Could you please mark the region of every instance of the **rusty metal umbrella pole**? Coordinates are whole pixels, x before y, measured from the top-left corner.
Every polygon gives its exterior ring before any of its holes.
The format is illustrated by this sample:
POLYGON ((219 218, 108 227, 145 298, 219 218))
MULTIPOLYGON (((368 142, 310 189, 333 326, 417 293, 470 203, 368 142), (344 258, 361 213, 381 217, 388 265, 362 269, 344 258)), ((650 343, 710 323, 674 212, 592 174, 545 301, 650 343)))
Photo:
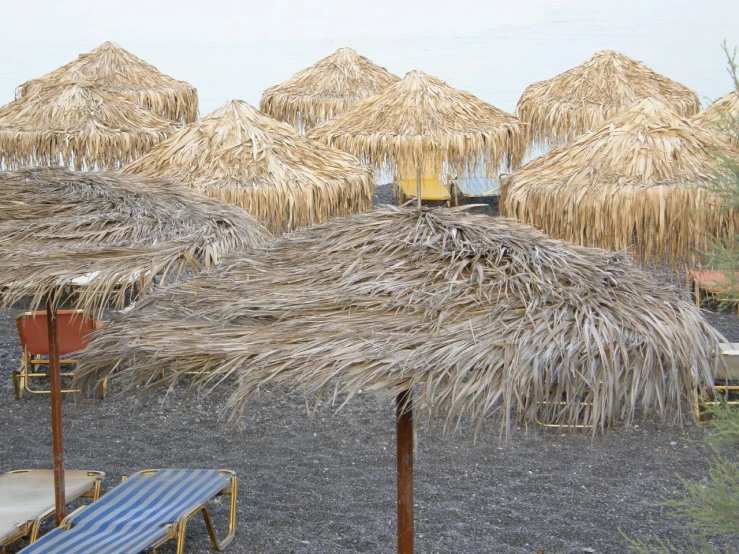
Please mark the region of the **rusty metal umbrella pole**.
POLYGON ((65 516, 65 493, 63 439, 62 416, 61 383, 59 356, 57 314, 55 303, 56 290, 48 293, 46 307, 47 319, 49 354, 49 373, 51 393, 51 418, 53 449, 53 463, 55 491, 56 525, 60 525, 65 516))
POLYGON ((413 484, 413 420, 412 391, 406 390, 398 395, 396 399, 397 434, 397 521, 398 543, 398 554, 412 554, 414 550, 413 484))

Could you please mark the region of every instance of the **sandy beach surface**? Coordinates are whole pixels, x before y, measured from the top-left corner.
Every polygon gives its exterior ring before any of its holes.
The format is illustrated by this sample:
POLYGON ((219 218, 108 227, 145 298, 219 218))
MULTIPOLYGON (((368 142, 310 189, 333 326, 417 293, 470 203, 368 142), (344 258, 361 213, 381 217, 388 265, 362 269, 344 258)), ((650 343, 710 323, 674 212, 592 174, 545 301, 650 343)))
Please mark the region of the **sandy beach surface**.
MULTIPOLYGON (((241 421, 230 421, 222 409, 229 390, 218 390, 205 397, 187 396, 182 389, 140 397, 119 392, 114 385, 101 405, 78 407, 70 396, 64 399, 64 425, 67 468, 105 470, 104 492, 120 482, 121 477, 143 469, 168 467, 233 469, 239 476, 238 533, 226 553, 387 553, 395 550, 395 438, 393 405, 362 395, 337 412, 329 402, 320 404, 311 418, 302 397, 283 390, 266 390, 250 404, 241 421)), ((678 495, 682 488, 680 478, 694 480, 705 478, 712 450, 703 442, 704 427, 676 428, 649 417, 631 427, 617 427, 596 438, 537 426, 517 429, 508 443, 501 441, 497 429, 484 429, 475 439, 465 426, 453 434, 442 434, 443 421, 421 422, 418 428, 415 479, 416 552, 423 553, 619 553, 628 551, 622 534, 645 540, 657 534, 679 546, 686 545, 690 535, 657 502, 678 495)), ((51 468, 51 439, 48 396, 34 395, 14 400, 10 372, 19 366, 21 353, 14 321, 22 306, 0 314, 0 405, 0 473, 19 468, 51 468)), ((198 518, 189 525, 186 553, 212 552, 202 522, 198 518)), ((731 340, 739 341, 739 319, 734 315, 708 313, 709 320, 731 340)), ((223 530, 228 505, 221 499, 212 506, 217 525, 223 530)), ((379 187, 378 201, 392 200, 388 187, 379 187)), ((174 552, 174 542, 157 550, 160 554, 174 552)), ((6 551, 13 554, 26 542, 12 544, 6 551)), ((479 209, 497 213, 497 202, 479 209)))

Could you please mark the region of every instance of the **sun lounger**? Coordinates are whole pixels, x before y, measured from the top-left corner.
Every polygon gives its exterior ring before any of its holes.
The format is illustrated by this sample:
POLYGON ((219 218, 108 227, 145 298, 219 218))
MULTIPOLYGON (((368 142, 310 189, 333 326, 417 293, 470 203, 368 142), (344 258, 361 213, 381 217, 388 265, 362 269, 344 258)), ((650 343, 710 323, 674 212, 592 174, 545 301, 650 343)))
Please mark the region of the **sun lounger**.
MULTIPOLYGON (((23 352, 19 369, 13 372, 13 382, 16 399, 20 399, 25 392, 36 394, 48 394, 48 391, 34 389, 30 387, 30 380, 34 378, 49 377, 47 373, 38 372, 33 369, 42 365, 48 365, 48 331, 47 316, 45 311, 19 313, 16 319, 17 328, 23 352)), ((84 349, 89 342, 89 334, 100 327, 102 322, 96 321, 79 310, 58 310, 57 315, 59 352, 61 356, 67 355, 84 349)), ((70 359, 61 359, 59 364, 70 365, 76 364, 78 360, 70 359)), ((105 391, 105 383, 98 395, 102 397, 105 391)), ((70 372, 64 372, 62 376, 72 376, 70 372)), ((61 392, 75 392, 70 389, 61 392)))
POLYGON ((702 296, 701 291, 713 297, 718 301, 731 301, 736 302, 739 295, 739 272, 727 270, 694 270, 687 273, 687 282, 688 290, 693 292, 696 306, 701 307, 702 296))
POLYGON ((177 554, 183 554, 185 531, 188 520, 199 513, 203 514, 212 545, 218 551, 231 542, 235 533, 237 482, 234 472, 222 470, 189 470, 162 469, 138 472, 103 496, 96 502, 69 515, 58 529, 53 530, 31 545, 22 550, 22 554, 86 554, 92 552, 99 554, 136 554, 151 550, 172 539, 177 539, 177 554), (220 494, 230 495, 229 533, 223 540, 218 541, 205 503, 220 494))
MULTIPOLYGON (((4 552, 4 547, 17 540, 27 536, 32 544, 37 538, 41 522, 55 513, 55 498, 53 470, 17 470, 0 475, 0 553, 4 552)), ((65 475, 65 493, 67 501, 71 502, 83 496, 97 500, 104 473, 93 471, 78 471, 66 470, 65 475)))

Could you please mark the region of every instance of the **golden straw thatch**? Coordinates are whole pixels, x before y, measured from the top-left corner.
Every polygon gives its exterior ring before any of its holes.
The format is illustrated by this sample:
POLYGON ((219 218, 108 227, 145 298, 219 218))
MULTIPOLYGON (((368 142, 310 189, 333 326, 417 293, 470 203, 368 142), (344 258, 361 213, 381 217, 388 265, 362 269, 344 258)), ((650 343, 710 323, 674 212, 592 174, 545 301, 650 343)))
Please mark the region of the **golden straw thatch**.
POLYGON ((346 401, 361 391, 389 399, 408 389, 414 391, 414 408, 446 416, 451 424, 467 416, 474 426, 486 420, 501 423, 503 429, 536 419, 552 422, 593 424, 593 433, 619 420, 631 420, 639 410, 660 412, 676 421, 695 418, 696 392, 710 388, 718 339, 697 308, 681 298, 679 291, 660 283, 616 253, 567 245, 513 220, 466 214, 459 210, 387 207, 299 231, 263 248, 231 258, 209 271, 155 293, 101 330, 84 354, 77 380, 87 388, 107 375, 129 387, 172 383, 194 370, 203 384, 231 383, 235 388, 229 406, 239 408, 262 387, 280 383, 312 395, 326 392, 346 401), (565 397, 572 400, 563 407, 559 401, 565 397))
POLYGON ((0 163, 10 169, 39 165, 52 166, 63 165, 78 169, 115 169, 137 158, 178 129, 177 123, 157 116, 120 96, 98 89, 89 83, 65 82, 41 87, 32 94, 12 102, 0 108, 0 163))
POLYGON ((377 95, 361 102, 337 117, 314 129, 311 136, 380 165, 387 161, 402 165, 427 166, 430 162, 439 169, 445 166, 449 172, 463 173, 471 169, 482 168, 489 174, 495 174, 501 166, 518 167, 522 161, 526 145, 525 126, 513 115, 506 113, 468 93, 451 87, 441 80, 419 71, 411 71, 399 82, 387 88, 377 95))
POLYGON ((167 176, 205 193, 244 208, 274 233, 286 232, 316 223, 370 209, 374 188, 370 170, 350 155, 302 136, 287 124, 274 120, 241 101, 231 101, 198 122, 190 125, 126 168, 125 172, 153 176, 167 176))
POLYGON ((712 103, 707 109, 695 116, 694 120, 699 123, 710 126, 718 130, 726 136, 735 147, 739 148, 739 90, 735 90, 712 103))
POLYGON ((93 83, 101 89, 121 95, 160 116, 176 121, 187 123, 197 120, 198 111, 198 98, 196 89, 188 83, 174 79, 112 42, 105 42, 90 52, 81 55, 75 60, 38 79, 31 80, 19 86, 16 91, 16 99, 32 94, 40 85, 75 80, 81 80, 93 83))
POLYGON ((634 254, 643 261, 658 258, 676 261, 693 257, 709 237, 739 230, 739 211, 719 208, 720 201, 704 187, 715 183, 717 167, 715 157, 719 149, 733 155, 739 155, 715 133, 677 115, 655 100, 644 100, 630 109, 565 146, 535 160, 503 179, 500 207, 503 214, 533 225, 553 237, 577 244, 619 249, 636 247, 634 254))
POLYGON ((125 298, 125 290, 115 287, 121 283, 139 282, 145 289, 158 274, 169 281, 185 270, 197 271, 215 264, 224 254, 262 244, 270 238, 268 233, 244 211, 165 179, 149 179, 113 173, 77 173, 61 169, 37 168, 14 172, 0 172, 0 271, 1 305, 8 306, 28 295, 35 297, 33 304, 37 306, 45 294, 84 274, 96 273, 89 285, 77 290, 78 306, 92 311, 104 308, 111 296, 121 306, 125 298))
POLYGON ((598 127, 605 121, 623 112, 639 100, 650 98, 659 100, 678 114, 687 117, 694 115, 700 110, 700 100, 694 91, 651 70, 639 62, 615 51, 600 51, 584 63, 549 80, 534 83, 526 88, 518 102, 517 111, 519 118, 530 125, 529 141, 557 145, 562 145, 583 133, 598 127))
POLYGON ((378 93, 401 79, 349 48, 340 48, 334 53, 311 66, 298 72, 288 80, 264 91, 260 103, 260 110, 276 119, 286 122, 303 132, 308 130, 342 113, 349 107, 378 93))

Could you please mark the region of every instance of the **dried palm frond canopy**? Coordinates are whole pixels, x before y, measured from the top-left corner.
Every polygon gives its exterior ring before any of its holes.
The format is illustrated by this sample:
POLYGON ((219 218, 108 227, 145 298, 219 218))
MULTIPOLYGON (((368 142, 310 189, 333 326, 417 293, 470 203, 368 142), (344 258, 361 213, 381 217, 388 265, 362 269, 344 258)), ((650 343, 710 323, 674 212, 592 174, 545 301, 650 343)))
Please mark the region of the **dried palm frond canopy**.
POLYGON ((28 295, 34 296, 34 305, 39 305, 43 295, 84 274, 94 273, 92 280, 75 295, 81 307, 97 310, 105 306, 107 298, 114 296, 120 306, 126 291, 117 287, 119 283, 141 282, 144 291, 156 274, 172 280, 185 269, 195 271, 215 264, 223 254, 263 244, 270 235, 244 211, 165 179, 150 179, 111 173, 80 173, 59 169, 37 168, 13 172, 0 172, 0 285, 3 289, 2 306, 8 306, 28 295))
POLYGON ((327 392, 348 400, 359 392, 374 393, 387 400, 412 389, 415 408, 446 417, 452 427, 464 415, 474 426, 488 420, 507 429, 521 421, 593 424, 593 433, 619 420, 631 420, 639 409, 662 413, 676 422, 694 418, 697 399, 694 393, 710 386, 718 339, 695 306, 617 253, 566 245, 516 221, 441 209, 387 207, 299 231, 261 249, 229 258, 214 269, 155 293, 99 332, 84 354, 77 380, 87 388, 109 374, 126 386, 174 381, 193 371, 212 384, 233 375, 235 389, 229 405, 238 410, 262 386, 280 383, 312 395, 327 392))
POLYGON ((374 188, 370 169, 351 156, 300 135, 290 126, 266 116, 242 101, 231 101, 198 122, 190 125, 126 168, 124 172, 152 176, 167 176, 205 193, 244 208, 274 233, 286 232, 316 223, 370 209, 374 188))
POLYGON ((401 79, 349 48, 340 48, 334 53, 311 66, 298 72, 288 80, 264 91, 260 103, 260 110, 276 119, 286 122, 304 132, 342 113, 349 107, 378 93, 401 79))
POLYGON ((160 72, 156 67, 144 61, 112 42, 105 42, 90 52, 40 78, 29 81, 19 86, 16 92, 16 98, 28 96, 41 85, 80 79, 94 84, 101 89, 119 94, 158 115, 179 122, 188 123, 196 120, 198 112, 198 98, 196 89, 191 85, 183 81, 176 80, 160 72))
POLYGON ((533 225, 553 237, 577 244, 618 250, 635 247, 633 254, 642 261, 661 259, 674 263, 681 259, 689 259, 704 246, 707 238, 739 231, 739 211, 722 208, 720 200, 706 188, 716 183, 718 169, 715 155, 719 150, 735 157, 739 154, 716 133, 679 116, 655 100, 644 100, 600 127, 583 135, 571 143, 535 160, 503 179, 500 213, 533 225))
POLYGON ((735 147, 739 148, 739 91, 735 90, 712 103, 707 109, 695 116, 694 121, 704 125, 708 125, 724 134, 735 147))
POLYGON ((135 159, 176 131, 178 127, 176 123, 159 117, 118 95, 101 90, 88 83, 66 82, 47 85, 36 90, 33 94, 14 101, 0 108, 0 162, 5 168, 14 169, 38 165, 53 166, 61 165, 76 169, 115 169, 135 159))
POLYGON ((687 117, 694 115, 700 110, 700 101, 694 91, 651 70, 639 62, 615 51, 600 51, 584 63, 549 80, 535 83, 526 88, 518 103, 517 112, 522 121, 529 124, 529 141, 547 144, 562 145, 583 133, 598 127, 605 121, 621 113, 642 99, 653 98, 663 103, 678 114, 687 117))
MULTIPOLYGON (((399 169, 434 166, 439 174, 444 170, 459 174, 480 169, 490 176, 502 168, 517 168, 522 161, 526 145, 525 126, 515 117, 481 100, 469 93, 451 87, 441 80, 418 71, 411 71, 399 82, 354 106, 335 118, 314 129, 311 136, 381 166, 388 161, 396 174, 399 169)), ((411 175, 401 176, 415 178, 415 170, 411 175)))

